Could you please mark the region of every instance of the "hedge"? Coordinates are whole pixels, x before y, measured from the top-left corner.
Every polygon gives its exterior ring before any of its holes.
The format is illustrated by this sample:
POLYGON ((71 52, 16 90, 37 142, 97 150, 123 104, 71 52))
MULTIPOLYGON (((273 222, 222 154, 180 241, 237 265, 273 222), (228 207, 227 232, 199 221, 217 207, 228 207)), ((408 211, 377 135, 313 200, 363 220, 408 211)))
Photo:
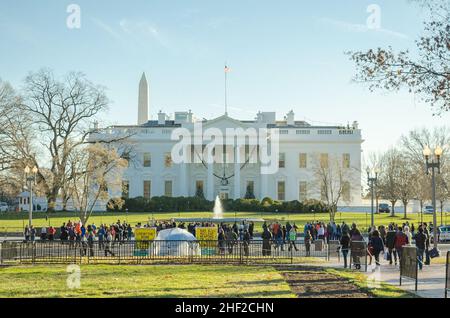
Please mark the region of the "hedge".
MULTIPOLYGON (((127 209, 131 212, 179 212, 202 211, 212 211, 214 206, 214 201, 209 201, 203 198, 197 196, 193 197, 172 197, 160 196, 149 199, 143 197, 129 198, 122 198, 125 202, 121 209, 116 206, 113 210, 109 206, 107 211, 124 211, 127 209)), ((277 201, 267 197, 260 201, 256 199, 235 199, 221 200, 225 211, 250 212, 275 212, 286 213, 284 212, 297 213, 328 212, 329 210, 326 204, 320 201, 311 199, 301 202, 296 200, 292 201, 277 201)))

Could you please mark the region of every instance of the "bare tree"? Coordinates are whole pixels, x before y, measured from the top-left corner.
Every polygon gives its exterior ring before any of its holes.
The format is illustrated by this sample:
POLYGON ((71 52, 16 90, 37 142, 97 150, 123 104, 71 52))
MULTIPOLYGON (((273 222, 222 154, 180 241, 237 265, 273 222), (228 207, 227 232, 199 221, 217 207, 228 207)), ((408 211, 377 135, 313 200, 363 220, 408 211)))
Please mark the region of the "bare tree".
POLYGON ((424 33, 416 42, 417 50, 414 55, 407 51, 395 52, 392 47, 373 49, 367 51, 349 52, 350 59, 356 64, 356 74, 353 81, 367 83, 371 91, 378 89, 396 91, 406 87, 412 93, 416 94, 424 101, 432 105, 437 114, 450 110, 450 70, 449 66, 450 60, 450 1, 412 1, 420 3, 427 10, 428 16, 424 22, 424 33))
POLYGON ((414 170, 409 159, 404 155, 402 154, 398 156, 398 188, 399 198, 402 202, 404 209, 404 219, 407 219, 407 207, 410 200, 414 198, 414 176, 415 178, 414 170))
POLYGON ((329 208, 330 221, 333 222, 337 211, 338 205, 342 203, 348 204, 352 201, 351 192, 351 185, 355 183, 355 168, 351 166, 346 166, 346 163, 341 159, 336 156, 331 156, 327 155, 325 159, 319 156, 315 159, 316 164, 313 168, 314 178, 314 184, 315 192, 320 195, 321 200, 327 204, 329 208))
POLYGON ((35 137, 40 143, 41 154, 37 155, 29 155, 28 159, 35 165, 39 167, 38 179, 42 184, 47 196, 50 211, 55 208, 56 199, 67 182, 67 171, 69 156, 80 146, 85 145, 92 130, 90 127, 98 114, 106 110, 108 101, 104 93, 104 89, 91 83, 81 73, 71 73, 61 80, 56 79, 50 70, 41 70, 28 76, 25 81, 24 99, 20 111, 28 114, 32 121, 32 127, 35 133, 35 137), (42 173, 41 165, 45 167, 48 161, 50 174, 42 173))
POLYGON ((395 216, 395 205, 400 198, 399 188, 400 180, 400 166, 399 168, 400 160, 400 154, 398 150, 392 148, 385 153, 382 158, 382 161, 378 184, 378 188, 381 194, 381 197, 389 201, 392 207, 391 216, 395 216))
POLYGON ((421 212, 422 214, 425 201, 431 200, 431 176, 427 175, 425 171, 424 162, 423 150, 426 146, 435 147, 439 145, 444 150, 441 159, 442 175, 437 175, 436 184, 436 193, 438 198, 442 198, 441 206, 443 209, 443 204, 447 198, 447 177, 446 173, 448 164, 448 156, 450 152, 450 132, 449 127, 443 126, 432 129, 432 130, 425 128, 416 129, 411 131, 406 135, 402 135, 400 142, 400 148, 403 154, 408 157, 411 166, 415 175, 413 183, 414 194, 415 198, 419 200, 421 212))
MULTIPOLYGON (((71 153, 69 159, 72 171, 70 180, 68 180, 68 186, 66 189, 78 213, 83 224, 87 222, 98 202, 102 203, 108 200, 111 193, 122 190, 122 177, 123 171, 128 165, 127 160, 122 158, 113 145, 95 143, 71 153)), ((119 200, 111 204, 119 206, 124 203, 119 200)))
MULTIPOLYGON (((368 154, 368 156, 364 158, 364 166, 370 170, 375 172, 380 173, 380 172, 382 168, 382 158, 383 154, 379 152, 373 152, 368 154)), ((378 213, 379 205, 379 201, 381 197, 381 193, 378 188, 378 180, 374 187, 375 209, 375 213, 378 213)), ((367 194, 370 195, 370 193, 367 194)))
POLYGON ((436 199, 438 200, 439 204, 439 208, 441 215, 441 224, 443 219, 444 207, 446 202, 450 201, 450 170, 448 165, 446 165, 441 167, 441 174, 436 175, 436 199))

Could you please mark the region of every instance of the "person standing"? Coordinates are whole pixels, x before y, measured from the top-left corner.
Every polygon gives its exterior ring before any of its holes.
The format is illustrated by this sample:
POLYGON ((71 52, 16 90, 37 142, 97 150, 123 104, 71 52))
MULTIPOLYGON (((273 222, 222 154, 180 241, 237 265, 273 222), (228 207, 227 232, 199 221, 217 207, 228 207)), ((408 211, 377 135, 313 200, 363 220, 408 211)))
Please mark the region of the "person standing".
POLYGON ((271 254, 271 243, 272 235, 268 229, 266 226, 261 236, 263 241, 262 246, 262 252, 263 256, 270 256, 271 254))
POLYGON ((296 226, 294 225, 295 226, 291 226, 288 234, 288 238, 289 244, 288 251, 291 251, 292 249, 293 246, 296 252, 297 251, 298 251, 297 247, 295 244, 295 242, 297 238, 296 226))
POLYGON ((348 267, 348 263, 347 259, 350 246, 350 237, 347 231, 344 231, 341 236, 340 241, 341 249, 344 261, 344 268, 346 268, 348 267))
POLYGON ((33 243, 35 241, 36 231, 36 230, 33 225, 31 225, 30 230, 30 238, 33 243))
POLYGON ((408 238, 409 245, 411 242, 412 244, 412 236, 413 238, 411 231, 410 233, 410 229, 409 226, 405 225, 407 226, 404 226, 404 233, 408 238))
POLYGON ((251 237, 249 232, 246 228, 246 230, 244 230, 243 241, 244 254, 247 258, 249 255, 249 248, 251 237))
POLYGON ((111 230, 107 230, 105 242, 105 250, 104 248, 105 257, 109 254, 113 256, 115 256, 115 255, 111 250, 111 245, 113 240, 113 236, 112 235, 111 230))
POLYGON ((321 223, 319 227, 318 226, 317 236, 318 234, 318 239, 320 240, 324 240, 325 236, 324 238, 325 234, 325 229, 323 225, 321 223))
POLYGON ((424 223, 423 226, 423 232, 426 236, 425 249, 425 259, 426 257, 424 264, 426 265, 430 265, 431 261, 430 252, 430 232, 427 226, 427 223, 424 223))
POLYGON ((43 239, 43 241, 47 239, 47 229, 44 225, 41 229, 41 233, 40 237, 42 241, 43 239))
POLYGON ((313 238, 310 231, 308 230, 305 235, 304 240, 305 247, 306 253, 306 257, 309 257, 310 255, 311 241, 312 243, 313 238))
POLYGON ((28 226, 29 225, 26 225, 24 231, 24 235, 26 243, 27 242, 30 240, 30 230, 28 226))
POLYGON ((94 230, 91 225, 88 225, 87 230, 87 242, 89 250, 89 256, 92 257, 94 256, 94 241, 95 237, 94 230))

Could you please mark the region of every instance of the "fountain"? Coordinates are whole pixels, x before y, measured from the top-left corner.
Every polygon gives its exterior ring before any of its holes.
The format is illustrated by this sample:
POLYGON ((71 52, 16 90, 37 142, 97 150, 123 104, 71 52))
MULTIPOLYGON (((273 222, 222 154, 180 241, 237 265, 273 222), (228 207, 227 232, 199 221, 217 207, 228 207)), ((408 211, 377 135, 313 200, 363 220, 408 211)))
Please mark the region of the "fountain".
POLYGON ((223 215, 223 208, 221 200, 219 196, 216 196, 214 204, 213 213, 212 218, 174 218, 173 220, 176 222, 197 222, 220 223, 225 223, 244 222, 242 221, 249 222, 264 222, 264 219, 260 218, 240 218, 236 217, 232 218, 225 218, 223 215))
POLYGON ((219 197, 220 196, 216 196, 215 202, 213 210, 213 219, 223 219, 223 209, 221 201, 219 197))

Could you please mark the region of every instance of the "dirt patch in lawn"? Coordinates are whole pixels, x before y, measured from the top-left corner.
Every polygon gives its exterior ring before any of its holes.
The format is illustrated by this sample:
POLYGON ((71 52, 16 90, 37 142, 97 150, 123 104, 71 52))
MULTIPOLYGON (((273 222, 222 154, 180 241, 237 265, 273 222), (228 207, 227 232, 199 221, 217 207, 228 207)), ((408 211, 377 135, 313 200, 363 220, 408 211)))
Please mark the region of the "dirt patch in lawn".
POLYGON ((325 272, 323 269, 319 268, 295 266, 296 267, 286 266, 278 266, 277 269, 289 285, 292 291, 300 298, 370 298, 371 296, 349 281, 348 279, 325 272))

